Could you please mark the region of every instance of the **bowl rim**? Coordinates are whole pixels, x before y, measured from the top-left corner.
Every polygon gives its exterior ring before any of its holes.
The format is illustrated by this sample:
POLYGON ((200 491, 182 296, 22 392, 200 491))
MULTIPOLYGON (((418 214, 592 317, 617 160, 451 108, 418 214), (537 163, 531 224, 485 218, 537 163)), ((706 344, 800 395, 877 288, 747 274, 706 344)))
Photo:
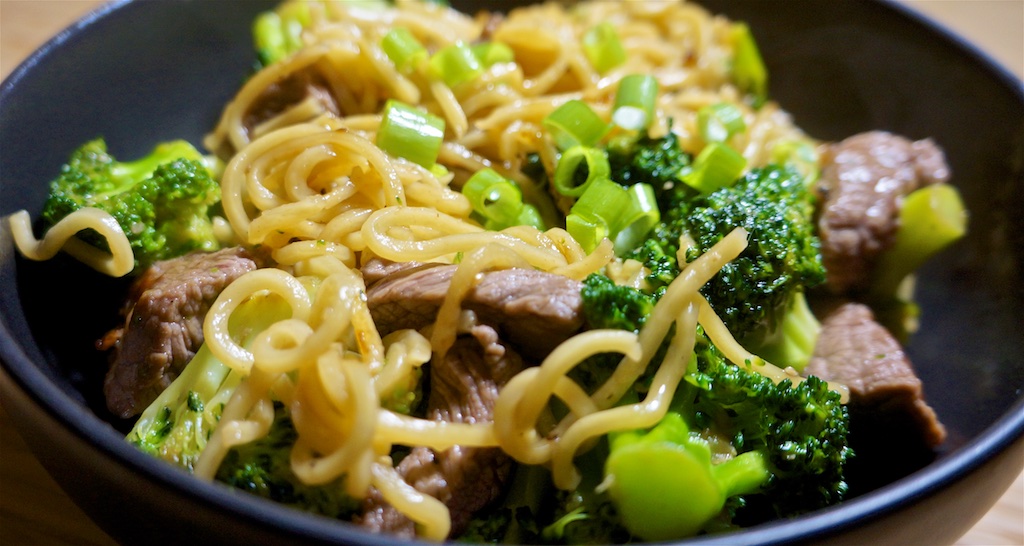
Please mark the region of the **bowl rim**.
MULTIPOLYGON (((25 352, 9 330, 6 320, 0 320, 0 389, 14 388, 22 392, 42 413, 119 465, 157 483, 238 517, 259 519, 265 523, 311 540, 357 540, 364 544, 390 544, 389 538, 367 533, 350 524, 288 508, 255 496, 233 494, 229 486, 196 479, 182 479, 187 473, 134 448, 109 424, 50 380, 25 352)), ((772 522, 720 536, 697 537, 687 540, 685 544, 757 543, 770 544, 798 540, 809 540, 853 527, 881 516, 901 503, 911 504, 964 479, 1024 436, 1024 389, 1018 389, 1018 399, 1000 418, 968 441, 925 467, 901 479, 834 506, 789 520, 772 522)), ((904 4, 889 0, 869 0, 874 4, 908 20, 971 57, 973 61, 1024 101, 1024 81, 980 48, 949 28, 904 4)), ((0 85, 0 102, 33 68, 66 43, 95 24, 127 8, 151 3, 129 0, 114 0, 100 6, 53 36, 13 69, 0 85)), ((5 232, 0 243, 14 250, 5 232)), ((0 255, 3 261, 14 260, 4 250, 0 255)), ((414 540, 411 544, 433 544, 414 540)), ((1 309, 0 319, 9 311, 1 309)))

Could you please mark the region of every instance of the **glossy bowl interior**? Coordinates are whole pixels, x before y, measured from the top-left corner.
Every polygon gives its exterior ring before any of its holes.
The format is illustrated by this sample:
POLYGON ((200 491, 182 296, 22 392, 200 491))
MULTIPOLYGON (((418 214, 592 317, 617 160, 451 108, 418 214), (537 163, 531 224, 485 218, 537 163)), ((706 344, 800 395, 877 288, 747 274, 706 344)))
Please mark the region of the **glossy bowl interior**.
MULTIPOLYGON (((922 327, 907 349, 925 385, 926 393, 951 435, 936 455, 892 462, 880 451, 859 460, 850 481, 858 496, 829 510, 720 537, 697 539, 692 543, 951 543, 983 515, 1018 474, 1024 461, 1024 271, 1024 128, 1024 92, 1020 81, 997 69, 975 51, 899 8, 880 2, 756 1, 708 0, 709 9, 750 22, 768 65, 772 95, 811 136, 834 140, 868 129, 885 129, 915 138, 932 137, 944 148, 972 217, 968 239, 928 264, 920 276, 918 296, 923 310, 922 327)), ((111 326, 123 280, 104 279, 65 257, 41 264, 24 261, 13 250, 6 221, 0 229, 0 388, 3 404, 45 466, 81 507, 115 538, 126 543, 176 542, 200 536, 218 542, 386 544, 387 537, 367 535, 349 526, 282 508, 214 484, 204 483, 135 450, 122 440, 128 424, 112 418, 103 408, 100 385, 106 362, 89 347, 111 326)), ((157 141, 180 137, 198 144, 252 66, 249 27, 253 15, 276 2, 193 2, 117 2, 87 17, 43 47, 8 78, 0 90, 0 215, 41 208, 49 182, 75 146, 102 134, 115 154, 129 158, 146 152, 157 141)), ((488 2, 452 2, 458 7, 480 7, 488 2)))

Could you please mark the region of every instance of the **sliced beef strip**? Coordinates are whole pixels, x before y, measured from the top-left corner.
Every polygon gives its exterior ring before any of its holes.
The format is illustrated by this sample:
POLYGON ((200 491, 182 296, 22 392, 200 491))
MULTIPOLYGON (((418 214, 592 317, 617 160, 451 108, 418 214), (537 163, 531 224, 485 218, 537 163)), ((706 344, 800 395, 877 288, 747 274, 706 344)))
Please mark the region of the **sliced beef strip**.
MULTIPOLYGON (((430 364, 429 378, 428 419, 459 423, 489 422, 493 420, 493 409, 501 387, 525 366, 522 359, 510 348, 502 343, 493 329, 483 324, 473 327, 472 336, 460 336, 444 357, 442 362, 430 364)), ((440 452, 424 447, 415 447, 395 468, 403 478, 420 492, 437 498, 449 508, 452 520, 451 536, 459 536, 473 515, 499 498, 507 485, 513 466, 512 460, 498 448, 480 448, 456 446, 440 452)), ((364 503, 364 508, 360 523, 370 530, 410 538, 415 536, 415 524, 391 506, 374 490, 364 503)))
POLYGON ((945 441, 946 431, 934 411, 925 400, 922 384, 901 345, 883 326, 876 322, 871 309, 860 303, 847 302, 836 305, 823 319, 821 332, 811 360, 803 372, 847 385, 850 391, 849 411, 853 422, 861 423, 865 429, 882 431, 900 438, 915 438, 932 449, 945 441))
POLYGON ((903 197, 918 188, 948 180, 949 172, 942 150, 930 139, 914 141, 887 132, 875 131, 856 135, 827 147, 822 159, 822 172, 817 187, 821 197, 818 222, 824 263, 827 271, 827 286, 834 294, 852 294, 867 288, 873 265, 878 254, 891 245, 898 226, 898 217, 903 197))
MULTIPOLYGON (((482 323, 495 325, 501 336, 528 357, 540 360, 556 346, 579 330, 583 324, 580 282, 559 275, 536 270, 514 269, 485 272, 463 301, 463 308, 475 312, 482 323)), ((420 329, 432 323, 449 287, 456 265, 408 263, 399 265, 373 260, 363 268, 369 309, 382 336, 401 328, 420 329)))
POLYGON ((175 379, 203 342, 202 325, 207 311, 221 291, 232 281, 259 266, 261 258, 239 247, 233 247, 210 253, 193 253, 181 257, 155 263, 134 281, 124 308, 125 324, 106 335, 100 346, 112 348, 111 363, 105 378, 104 389, 108 409, 117 416, 127 418, 140 413, 175 379))

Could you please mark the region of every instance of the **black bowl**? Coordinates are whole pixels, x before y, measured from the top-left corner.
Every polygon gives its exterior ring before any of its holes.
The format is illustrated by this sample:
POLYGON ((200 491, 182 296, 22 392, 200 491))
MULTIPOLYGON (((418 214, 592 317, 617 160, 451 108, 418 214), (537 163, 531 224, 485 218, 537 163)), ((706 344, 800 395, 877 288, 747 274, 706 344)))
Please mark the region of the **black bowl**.
MULTIPOLYGON (((885 129, 915 138, 931 137, 944 147, 972 217, 968 238, 926 266, 918 283, 923 325, 908 347, 931 402, 950 431, 949 441, 932 457, 894 468, 882 454, 862 463, 850 482, 859 495, 837 506, 807 516, 691 543, 784 543, 795 542, 932 544, 953 541, 972 526, 996 501, 1021 470, 1024 459, 1024 289, 1024 191, 1024 92, 1020 81, 997 69, 976 51, 897 6, 881 2, 757 1, 707 0, 708 8, 750 22, 769 66, 772 94, 812 136, 834 140, 868 129, 885 129)), ((108 328, 122 281, 104 279, 65 257, 41 264, 24 261, 14 252, 6 222, 0 230, 0 388, 3 404, 43 464, 83 510, 116 539, 128 543, 181 542, 201 537, 217 542, 385 544, 389 538, 364 534, 351 526, 289 510, 215 484, 201 482, 132 448, 122 439, 126 424, 107 414, 99 397, 104 362, 88 348, 108 328)), ((180 137, 198 143, 253 66, 248 29, 254 14, 275 2, 118 2, 92 14, 35 53, 4 82, 0 94, 0 216, 21 209, 39 212, 49 181, 73 148, 99 134, 124 158, 144 153, 157 141, 180 137)), ((457 7, 480 6, 487 2, 455 2, 457 7)))

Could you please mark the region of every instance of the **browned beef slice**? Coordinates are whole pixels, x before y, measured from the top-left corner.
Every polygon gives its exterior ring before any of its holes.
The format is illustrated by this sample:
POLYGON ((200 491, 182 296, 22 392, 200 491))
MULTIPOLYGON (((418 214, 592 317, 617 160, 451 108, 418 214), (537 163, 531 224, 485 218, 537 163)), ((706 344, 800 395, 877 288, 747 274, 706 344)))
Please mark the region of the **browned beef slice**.
MULTIPOLYGON (((492 328, 483 325, 474 327, 472 336, 460 336, 441 362, 430 364, 430 391, 427 417, 434 420, 462 423, 489 422, 493 420, 493 410, 500 388, 524 366, 519 356, 501 342, 492 328)), ((457 446, 441 452, 423 447, 415 447, 397 466, 398 473, 418 491, 437 498, 449 507, 452 520, 451 536, 459 536, 473 515, 498 498, 508 482, 512 467, 512 460, 498 448, 478 448, 457 446)), ((385 502, 374 490, 364 504, 361 524, 374 531, 410 538, 416 533, 414 523, 385 502)))
POLYGON ((880 423, 891 433, 898 433, 919 438, 928 447, 936 447, 944 441, 947 433, 933 410, 925 401, 922 384, 898 341, 883 327, 874 320, 873 314, 867 306, 857 303, 844 303, 829 312, 822 322, 822 329, 812 359, 804 371, 830 381, 835 381, 849 386, 851 397, 849 407, 851 419, 864 423, 880 423))
POLYGON ((257 258, 241 248, 229 248, 212 253, 194 253, 166 261, 156 262, 133 283, 124 312, 126 319, 123 327, 108 335, 107 342, 114 341, 111 364, 105 379, 104 390, 109 411, 123 418, 139 414, 174 380, 203 342, 202 325, 207 311, 224 287, 243 274, 257 268, 257 258))
MULTIPOLYGON (((521 352, 531 358, 541 359, 560 343, 582 328, 580 282, 559 275, 530 269, 509 269, 485 273, 463 301, 463 308, 476 312, 480 322, 496 326, 502 338, 510 342, 521 352)), ((432 323, 448 289, 456 266, 437 264, 401 264, 405 267, 371 262, 362 269, 368 285, 367 293, 368 305, 381 336, 403 327, 419 329, 432 323)))
POLYGON ((914 141, 886 132, 876 131, 856 135, 828 147, 822 159, 823 166, 818 188, 822 198, 820 209, 819 225, 824 263, 827 271, 827 287, 835 294, 846 294, 866 289, 877 254, 891 245, 898 226, 898 217, 903 196, 922 186, 946 181, 950 175, 942 150, 930 139, 914 141))

